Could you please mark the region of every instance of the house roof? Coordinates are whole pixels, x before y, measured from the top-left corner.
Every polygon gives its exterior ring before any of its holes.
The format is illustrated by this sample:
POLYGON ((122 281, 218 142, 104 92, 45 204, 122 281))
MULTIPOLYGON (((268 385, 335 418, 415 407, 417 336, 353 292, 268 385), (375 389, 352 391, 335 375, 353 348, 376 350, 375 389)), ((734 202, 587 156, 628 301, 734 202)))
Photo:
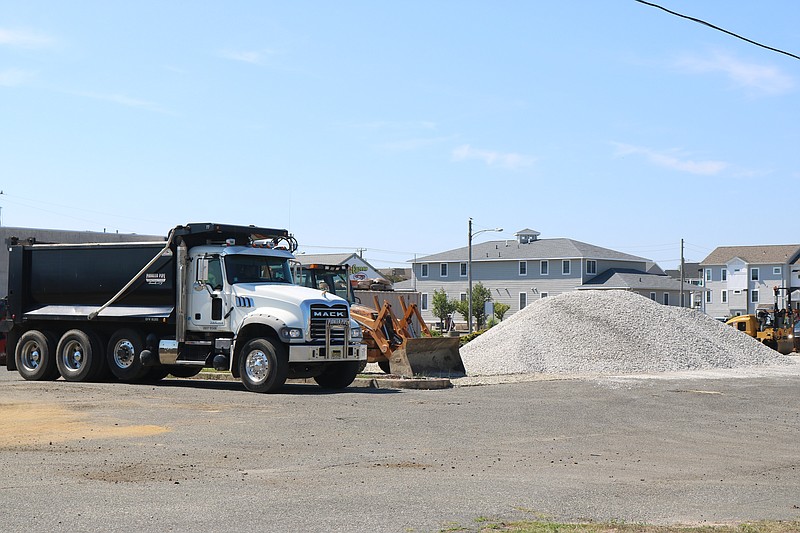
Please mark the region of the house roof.
MULTIPOLYGON (((700 267, 700 263, 690 262, 684 262, 684 279, 688 279, 690 278, 695 279, 699 277, 698 271, 700 267)), ((676 279, 680 279, 680 268, 676 269, 669 269, 665 271, 665 274, 676 279)))
POLYGON ((341 265, 345 264, 354 257, 359 257, 354 253, 340 253, 336 254, 295 254, 296 259, 303 265, 315 264, 341 265))
MULTIPOLYGON (((681 285, 680 281, 665 275, 649 274, 641 270, 629 269, 609 269, 580 286, 576 290, 601 289, 621 289, 644 290, 681 291, 681 285)), ((701 290, 696 286, 684 282, 684 291, 696 291, 701 290)))
POLYGON ((731 260, 737 257, 749 264, 783 264, 795 262, 800 254, 800 244, 791 244, 787 245, 734 246, 721 246, 712 251, 699 265, 722 265, 726 264, 731 260))
MULTIPOLYGON (((472 262, 487 261, 522 260, 585 258, 624 261, 646 262, 647 259, 566 238, 538 239, 525 244, 521 244, 515 240, 496 240, 472 245, 472 262)), ((469 250, 467 246, 419 258, 410 262, 423 263, 468 261, 469 250)))

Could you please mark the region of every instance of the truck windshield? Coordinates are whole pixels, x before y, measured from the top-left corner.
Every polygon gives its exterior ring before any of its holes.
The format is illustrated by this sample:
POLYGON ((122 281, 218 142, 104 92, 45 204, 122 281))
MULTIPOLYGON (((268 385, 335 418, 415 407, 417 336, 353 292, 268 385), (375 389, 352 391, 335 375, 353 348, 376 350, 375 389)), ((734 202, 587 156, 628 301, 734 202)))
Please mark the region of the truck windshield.
POLYGON ((304 268, 302 271, 300 283, 301 285, 330 292, 352 303, 351 292, 349 289, 349 277, 347 273, 343 271, 335 271, 313 270, 304 268))
POLYGON ((244 283, 257 283, 274 282, 292 284, 292 278, 288 261, 282 258, 265 256, 240 254, 242 255, 225 255, 225 263, 226 277, 229 284, 244 283))

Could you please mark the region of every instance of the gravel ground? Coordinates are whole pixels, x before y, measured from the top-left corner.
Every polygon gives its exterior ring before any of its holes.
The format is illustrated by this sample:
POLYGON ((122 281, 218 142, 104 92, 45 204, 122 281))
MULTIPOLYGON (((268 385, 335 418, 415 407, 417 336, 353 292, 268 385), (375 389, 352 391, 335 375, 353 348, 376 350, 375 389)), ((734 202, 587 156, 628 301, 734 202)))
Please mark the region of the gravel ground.
POLYGON ((695 310, 661 305, 637 294, 625 291, 576 291, 537 301, 464 346, 460 351, 468 376, 483 376, 517 374, 543 374, 562 375, 654 373, 696 370, 770 366, 795 363, 791 356, 783 356, 739 331, 695 310))

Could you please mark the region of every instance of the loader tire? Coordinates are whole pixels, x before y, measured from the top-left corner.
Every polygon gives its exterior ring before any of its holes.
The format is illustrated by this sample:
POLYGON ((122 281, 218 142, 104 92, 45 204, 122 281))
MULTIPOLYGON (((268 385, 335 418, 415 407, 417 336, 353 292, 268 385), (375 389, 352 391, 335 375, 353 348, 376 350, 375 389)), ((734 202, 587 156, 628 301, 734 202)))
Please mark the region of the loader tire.
POLYGON ((360 361, 347 361, 345 362, 330 363, 328 367, 319 375, 313 378, 322 388, 334 389, 343 389, 349 386, 355 379, 359 371, 360 361))
POLYGON ((387 374, 391 374, 390 364, 388 360, 384 360, 382 361, 378 361, 377 363, 379 367, 383 372, 387 374))
POLYGON ((31 330, 22 334, 17 344, 14 356, 17 369, 21 376, 26 380, 39 381, 55 380, 60 376, 56 363, 55 341, 49 333, 36 330, 31 330))

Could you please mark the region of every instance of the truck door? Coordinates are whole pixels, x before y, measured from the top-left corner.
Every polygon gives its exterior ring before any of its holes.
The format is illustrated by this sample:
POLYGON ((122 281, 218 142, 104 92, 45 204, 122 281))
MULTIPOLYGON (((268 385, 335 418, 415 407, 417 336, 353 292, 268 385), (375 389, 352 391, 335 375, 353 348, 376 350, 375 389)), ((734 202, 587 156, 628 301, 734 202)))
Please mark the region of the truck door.
POLYGON ((224 313, 224 285, 220 257, 216 255, 201 255, 195 262, 195 281, 189 299, 189 320, 191 325, 199 329, 217 329, 225 325, 224 313))

